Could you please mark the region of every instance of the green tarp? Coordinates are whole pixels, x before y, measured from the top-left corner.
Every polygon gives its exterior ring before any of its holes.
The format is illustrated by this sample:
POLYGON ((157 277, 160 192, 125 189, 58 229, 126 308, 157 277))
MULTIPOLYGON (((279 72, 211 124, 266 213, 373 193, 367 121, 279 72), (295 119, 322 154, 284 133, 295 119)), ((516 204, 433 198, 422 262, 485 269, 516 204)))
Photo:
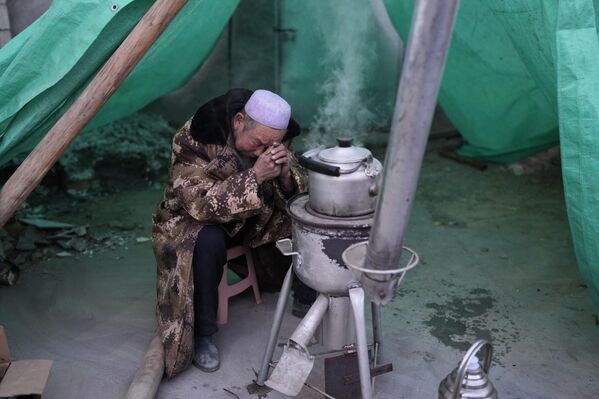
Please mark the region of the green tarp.
MULTIPOLYGON (((149 8, 153 0, 114 0, 110 2, 98 0, 54 0, 48 11, 0 50, 0 165, 23 152, 29 151, 65 111, 149 8)), ((132 113, 155 99, 183 85, 198 68, 209 53, 238 3, 238 0, 191 0, 180 12, 123 84, 89 125, 88 130, 132 113)))
MULTIPOLYGON (((467 141, 460 151, 465 156, 504 162, 515 161, 557 144, 558 140, 558 126, 555 75, 551 50, 554 33, 537 14, 552 10, 554 2, 546 2, 542 0, 486 1, 461 1, 441 88, 439 94, 439 101, 445 112, 467 141)), ((402 38, 407 38, 410 26, 413 1, 385 0, 390 16, 402 38)))
MULTIPOLYGON (((506 162, 520 159, 561 142, 562 163, 568 211, 575 250, 580 268, 595 297, 599 301, 599 178, 599 115, 599 43, 597 24, 599 0, 490 0, 484 1, 462 0, 439 98, 440 104, 466 140, 461 154, 478 158, 506 162)), ((150 6, 152 0, 54 0, 50 9, 30 27, 0 50, 0 164, 33 147, 68 107, 150 6)), ((87 128, 92 128, 132 113, 156 98, 181 86, 194 73, 210 51, 239 0, 190 0, 126 81, 87 128)), ((413 1, 384 0, 401 37, 406 38, 410 25, 413 1)), ((304 62, 313 60, 310 46, 306 46, 304 62)), ((317 65, 310 61, 305 68, 307 76, 317 65)), ((298 25, 298 35, 306 35, 298 25)))
POLYGON ((599 114, 599 43, 597 25, 599 1, 583 0, 559 1, 559 10, 557 20, 556 38, 558 102, 562 163, 568 213, 574 246, 582 275, 591 287, 595 300, 599 304, 599 114))
MULTIPOLYGON (((566 200, 573 242, 581 274, 590 287, 594 299, 599 303, 599 37, 597 29, 599 0, 489 0, 485 1, 462 1, 460 7, 440 93, 439 101, 449 117, 467 141, 461 151, 463 155, 504 162, 514 161, 560 142, 566 200)), ((386 5, 400 35, 405 39, 409 30, 413 1, 386 0, 386 5)))

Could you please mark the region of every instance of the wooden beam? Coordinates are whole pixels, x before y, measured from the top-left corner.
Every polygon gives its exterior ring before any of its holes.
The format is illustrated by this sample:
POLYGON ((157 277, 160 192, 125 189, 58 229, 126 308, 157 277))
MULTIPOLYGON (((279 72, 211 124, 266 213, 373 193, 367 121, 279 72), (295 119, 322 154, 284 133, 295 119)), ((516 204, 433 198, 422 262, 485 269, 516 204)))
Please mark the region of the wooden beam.
POLYGON ((187 0, 157 0, 115 52, 80 96, 50 130, 18 168, 5 184, 0 192, 0 226, 4 225, 27 197, 39 183, 53 165, 60 157, 69 145, 123 82, 174 17, 185 4, 187 0))
POLYGON ((159 385, 164 373, 164 351, 158 330, 151 342, 145 355, 130 385, 127 393, 124 399, 150 399, 154 398, 158 389, 159 385))

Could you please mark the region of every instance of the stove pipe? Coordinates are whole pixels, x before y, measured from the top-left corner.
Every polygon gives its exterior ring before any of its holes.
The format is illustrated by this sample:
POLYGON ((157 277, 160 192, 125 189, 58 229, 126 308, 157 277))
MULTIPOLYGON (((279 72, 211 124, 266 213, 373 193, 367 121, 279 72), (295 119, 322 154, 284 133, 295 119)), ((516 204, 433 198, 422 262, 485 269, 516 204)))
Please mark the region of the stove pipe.
MULTIPOLYGON (((405 229, 407 225, 435 107, 441 78, 458 6, 459 0, 419 0, 415 7, 397 95, 389 141, 386 153, 383 172, 382 189, 378 199, 364 267, 377 270, 389 270, 398 268, 405 229)), ((393 292, 398 282, 398 275, 376 275, 362 274, 361 281, 365 292, 372 301, 378 304, 387 304, 392 298, 393 292)))

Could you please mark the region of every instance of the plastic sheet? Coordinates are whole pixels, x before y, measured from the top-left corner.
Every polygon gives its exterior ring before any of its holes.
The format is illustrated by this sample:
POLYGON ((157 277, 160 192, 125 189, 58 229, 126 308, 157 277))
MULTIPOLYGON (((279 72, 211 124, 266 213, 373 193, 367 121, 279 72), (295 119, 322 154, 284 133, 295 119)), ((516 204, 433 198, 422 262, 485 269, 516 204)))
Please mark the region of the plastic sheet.
POLYGON ((599 43, 596 20, 599 2, 588 0, 559 1, 556 35, 557 51, 557 77, 562 165, 567 204, 571 233, 580 271, 590 288, 595 301, 599 303, 599 195, 599 78, 597 70, 599 63, 599 43))
MULTIPOLYGON (((599 38, 596 21, 599 0, 544 1, 540 0, 490 0, 485 2, 463 1, 460 8, 439 99, 444 110, 467 141, 461 149, 462 155, 502 162, 511 162, 557 144, 559 138, 567 206, 573 242, 581 274, 589 286, 595 301, 599 303, 599 134, 599 75, 596 68, 599 63, 599 38)), ((401 36, 405 38, 409 29, 413 2, 386 1, 388 11, 401 36)))
MULTIPOLYGON (((44 15, 0 50, 0 164, 32 148, 67 109, 144 14, 153 2, 149 0, 117 0, 109 2, 97 0, 55 0, 44 15)), ((126 80, 88 126, 88 130, 132 113, 158 97, 182 86, 199 67, 210 51, 238 3, 238 0, 225 0, 217 2, 205 0, 194 0, 187 3, 126 80)))

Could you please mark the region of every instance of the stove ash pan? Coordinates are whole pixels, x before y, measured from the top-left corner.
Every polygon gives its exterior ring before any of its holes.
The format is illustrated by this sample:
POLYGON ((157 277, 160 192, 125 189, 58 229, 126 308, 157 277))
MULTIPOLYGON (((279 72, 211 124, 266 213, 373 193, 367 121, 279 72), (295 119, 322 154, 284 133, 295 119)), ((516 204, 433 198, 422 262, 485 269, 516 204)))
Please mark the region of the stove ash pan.
POLYGON ((295 274, 308 286, 323 294, 334 295, 348 295, 348 285, 357 279, 345 265, 342 258, 343 252, 351 245, 368 239, 372 222, 372 214, 360 217, 347 218, 335 217, 328 217, 318 214, 310 209, 307 194, 300 194, 290 200, 287 207, 292 220, 292 232, 293 250, 300 254, 293 257, 293 266, 295 274))

